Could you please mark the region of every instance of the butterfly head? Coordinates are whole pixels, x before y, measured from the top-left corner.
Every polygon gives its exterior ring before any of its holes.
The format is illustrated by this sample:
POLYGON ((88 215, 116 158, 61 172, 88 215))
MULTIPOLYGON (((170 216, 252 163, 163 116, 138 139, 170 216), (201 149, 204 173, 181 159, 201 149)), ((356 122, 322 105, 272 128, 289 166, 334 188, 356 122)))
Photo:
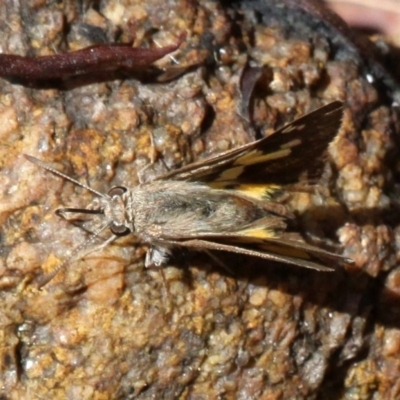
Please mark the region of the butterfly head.
POLYGON ((131 233, 133 225, 132 214, 129 210, 131 192, 125 187, 121 186, 117 186, 110 189, 107 196, 109 198, 99 198, 102 207, 106 222, 113 234, 117 236, 124 236, 131 233))

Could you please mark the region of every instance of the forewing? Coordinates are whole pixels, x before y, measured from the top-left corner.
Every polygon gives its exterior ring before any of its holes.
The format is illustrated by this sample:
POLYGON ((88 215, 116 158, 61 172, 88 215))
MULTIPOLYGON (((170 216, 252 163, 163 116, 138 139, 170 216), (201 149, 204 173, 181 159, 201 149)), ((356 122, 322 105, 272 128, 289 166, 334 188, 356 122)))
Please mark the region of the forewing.
POLYGON ((277 130, 270 136, 218 155, 214 157, 194 163, 168 173, 158 178, 159 181, 168 179, 207 182, 212 182, 217 186, 226 186, 249 182, 276 182, 280 184, 296 182, 301 174, 308 170, 312 173, 308 177, 318 176, 323 160, 322 156, 329 144, 335 137, 341 124, 343 108, 342 102, 335 101, 312 112, 277 130))

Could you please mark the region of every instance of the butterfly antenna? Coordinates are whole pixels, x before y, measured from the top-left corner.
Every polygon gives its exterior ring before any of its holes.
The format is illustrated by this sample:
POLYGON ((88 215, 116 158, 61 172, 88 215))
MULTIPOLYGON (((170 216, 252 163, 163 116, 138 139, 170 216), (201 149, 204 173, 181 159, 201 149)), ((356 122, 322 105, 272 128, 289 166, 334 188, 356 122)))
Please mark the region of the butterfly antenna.
POLYGON ((25 154, 24 155, 24 156, 27 160, 40 167, 54 174, 55 175, 67 180, 87 190, 100 197, 107 198, 109 197, 100 192, 93 189, 87 185, 83 184, 67 175, 62 173, 59 171, 51 167, 40 160, 32 156, 25 154))
MULTIPOLYGON (((65 269, 78 254, 93 243, 105 229, 109 228, 109 223, 100 228, 98 231, 94 232, 92 236, 87 240, 75 248, 66 259, 51 272, 39 278, 38 285, 37 283, 38 288, 41 288, 49 283, 61 270, 65 269)), ((105 241, 98 247, 89 250, 84 256, 95 250, 104 247, 108 244, 115 240, 117 237, 115 234, 105 241)))

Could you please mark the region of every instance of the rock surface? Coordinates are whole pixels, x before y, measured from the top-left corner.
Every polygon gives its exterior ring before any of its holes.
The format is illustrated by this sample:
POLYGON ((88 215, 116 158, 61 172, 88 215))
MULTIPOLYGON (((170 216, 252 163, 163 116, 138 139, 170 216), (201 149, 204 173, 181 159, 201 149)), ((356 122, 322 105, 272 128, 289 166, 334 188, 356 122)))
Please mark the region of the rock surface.
POLYGON ((183 31, 188 35, 179 50, 155 63, 168 77, 136 74, 91 82, 65 80, 60 87, 24 86, 0 79, 0 207, 1 229, 0 268, 0 341, 1 361, 0 383, 2 399, 139 399, 160 398, 213 399, 400 398, 400 308, 398 192, 398 117, 392 103, 397 87, 385 87, 385 80, 376 78, 368 60, 325 20, 298 9, 286 9, 275 1, 233 2, 171 0, 166 2, 128 0, 43 2, 16 2, 9 0, 0 3, 0 52, 39 56, 74 50, 103 42, 131 42, 138 47, 161 47, 175 44, 183 31), (351 269, 324 274, 227 255, 227 262, 235 277, 220 269, 213 259, 197 253, 174 260, 162 271, 143 268, 146 247, 130 236, 73 263, 40 291, 34 285, 35 279, 59 265, 72 250, 88 239, 88 234, 53 214, 61 206, 84 207, 94 196, 28 162, 22 154, 32 154, 103 193, 116 184, 132 187, 138 183, 138 174, 154 159, 154 169, 171 169, 248 142, 257 134, 264 135, 316 107, 337 99, 347 102, 343 126, 330 151, 330 160, 316 192, 302 194, 297 200, 307 234, 329 244, 341 243, 344 253, 356 262, 351 269), (249 101, 254 130, 249 129, 239 88, 242 70, 248 62, 262 71, 249 101))

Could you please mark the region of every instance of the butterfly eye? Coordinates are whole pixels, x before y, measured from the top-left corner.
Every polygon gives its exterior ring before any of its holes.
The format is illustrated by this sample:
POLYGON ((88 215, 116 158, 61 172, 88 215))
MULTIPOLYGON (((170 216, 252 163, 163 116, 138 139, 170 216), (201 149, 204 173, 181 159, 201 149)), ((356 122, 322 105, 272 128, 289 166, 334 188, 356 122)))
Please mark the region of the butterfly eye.
POLYGON ((117 196, 121 196, 125 193, 127 192, 127 188, 122 186, 115 186, 109 190, 108 194, 110 197, 117 196))
POLYGON ((112 223, 110 227, 110 229, 113 234, 117 236, 124 236, 129 234, 130 232, 131 234, 131 230, 127 227, 125 225, 112 223))

